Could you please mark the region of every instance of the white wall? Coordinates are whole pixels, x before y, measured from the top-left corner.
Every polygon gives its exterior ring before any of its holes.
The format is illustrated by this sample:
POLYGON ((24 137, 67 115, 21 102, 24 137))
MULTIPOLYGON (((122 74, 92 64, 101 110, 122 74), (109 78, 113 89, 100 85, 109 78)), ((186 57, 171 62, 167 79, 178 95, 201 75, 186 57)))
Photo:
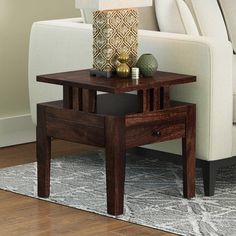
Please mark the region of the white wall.
POLYGON ((30 141, 34 138, 34 128, 29 119, 29 102, 28 95, 27 72, 28 50, 29 37, 31 25, 35 21, 62 18, 78 17, 80 15, 79 10, 75 9, 75 5, 74 0, 0 0, 0 147, 30 141), (16 129, 12 129, 14 123, 16 129))

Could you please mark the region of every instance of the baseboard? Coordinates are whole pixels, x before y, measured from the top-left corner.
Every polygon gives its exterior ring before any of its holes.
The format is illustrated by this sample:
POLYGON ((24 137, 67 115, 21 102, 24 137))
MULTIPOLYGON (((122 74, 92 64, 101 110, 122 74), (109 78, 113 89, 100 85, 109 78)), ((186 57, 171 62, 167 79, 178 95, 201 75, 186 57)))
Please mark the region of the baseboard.
POLYGON ((14 145, 31 142, 35 141, 36 139, 35 125, 32 123, 31 116, 30 114, 26 114, 24 115, 16 116, 12 117, 8 117, 0 118, 0 147, 4 147, 14 145))

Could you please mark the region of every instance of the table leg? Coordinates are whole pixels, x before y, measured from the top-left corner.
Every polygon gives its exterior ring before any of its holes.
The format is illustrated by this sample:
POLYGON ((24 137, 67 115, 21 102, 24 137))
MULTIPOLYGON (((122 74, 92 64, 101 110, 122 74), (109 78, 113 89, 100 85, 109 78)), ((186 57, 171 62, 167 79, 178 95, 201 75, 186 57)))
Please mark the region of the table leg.
POLYGON ((108 214, 114 215, 118 215, 123 214, 124 196, 125 169, 125 122, 123 118, 119 117, 106 117, 105 124, 105 139, 106 145, 105 143, 106 155, 106 173, 107 195, 107 210, 108 214))
POLYGON ((183 187, 184 197, 189 199, 195 196, 195 177, 196 167, 195 169, 196 163, 195 151, 196 129, 196 106, 194 105, 189 105, 187 109, 186 126, 185 131, 186 129, 186 133, 185 138, 182 139, 183 162, 183 187))
POLYGON ((41 105, 37 105, 37 131, 36 129, 37 135, 36 145, 37 153, 37 168, 38 190, 38 196, 41 197, 49 197, 50 191, 50 172, 51 150, 51 137, 47 137, 46 126, 45 107, 41 105))

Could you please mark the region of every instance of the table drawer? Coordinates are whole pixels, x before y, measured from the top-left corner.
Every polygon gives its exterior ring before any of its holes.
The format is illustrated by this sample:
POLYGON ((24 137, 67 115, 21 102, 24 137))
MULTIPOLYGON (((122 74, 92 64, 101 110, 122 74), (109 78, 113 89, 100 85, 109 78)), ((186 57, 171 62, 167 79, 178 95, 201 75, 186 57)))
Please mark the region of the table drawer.
POLYGON ((165 141, 173 139, 181 138, 185 136, 185 124, 182 120, 181 122, 177 122, 171 123, 170 122, 163 124, 154 124, 148 125, 146 124, 142 126, 141 125, 128 127, 126 130, 126 148, 130 148, 133 147, 152 143, 165 141))

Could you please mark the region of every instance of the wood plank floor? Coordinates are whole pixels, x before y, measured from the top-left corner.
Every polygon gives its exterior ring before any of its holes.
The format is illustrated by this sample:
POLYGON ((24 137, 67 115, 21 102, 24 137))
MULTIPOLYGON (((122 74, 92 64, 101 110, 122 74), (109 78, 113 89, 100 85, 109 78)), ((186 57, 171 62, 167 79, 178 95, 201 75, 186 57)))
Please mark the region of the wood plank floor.
MULTIPOLYGON (((91 213, 43 201, 4 191, 0 191, 0 236, 8 235, 9 236, 55 236, 66 235, 73 236, 145 236, 173 236, 174 234, 167 233, 157 230, 106 217, 91 213)), ((5 167, 28 163, 35 161, 35 143, 27 144, 4 148, 0 148, 0 168, 5 167)), ((52 149, 53 157, 65 154, 74 154, 87 153, 96 151, 96 148, 57 140, 53 141, 52 149)))

